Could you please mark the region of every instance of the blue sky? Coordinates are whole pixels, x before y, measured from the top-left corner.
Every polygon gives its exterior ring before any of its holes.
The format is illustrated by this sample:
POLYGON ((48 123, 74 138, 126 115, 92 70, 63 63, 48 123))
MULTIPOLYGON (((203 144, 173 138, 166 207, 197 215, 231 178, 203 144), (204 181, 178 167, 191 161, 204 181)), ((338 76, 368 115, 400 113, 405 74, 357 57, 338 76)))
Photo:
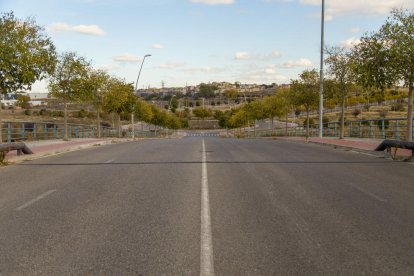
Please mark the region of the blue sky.
MULTIPOLYGON (((141 59, 146 54, 152 54, 145 62, 138 87, 160 87, 163 80, 166 86, 177 86, 194 85, 201 82, 224 81, 247 83, 288 83, 291 79, 295 79, 301 71, 319 67, 320 29, 320 18, 321 0, 64 0, 0 0, 0 11, 13 11, 18 18, 34 16, 38 24, 43 25, 53 40, 59 52, 66 51, 73 51, 91 60, 94 67, 107 70, 111 74, 124 78, 130 82, 135 82, 141 59)), ((359 37, 365 32, 377 30, 384 21, 392 7, 414 9, 414 0, 326 0, 327 17, 325 38, 328 45, 350 45, 357 42, 359 37)), ((45 83, 35 85, 33 90, 37 92, 46 91, 45 83)))

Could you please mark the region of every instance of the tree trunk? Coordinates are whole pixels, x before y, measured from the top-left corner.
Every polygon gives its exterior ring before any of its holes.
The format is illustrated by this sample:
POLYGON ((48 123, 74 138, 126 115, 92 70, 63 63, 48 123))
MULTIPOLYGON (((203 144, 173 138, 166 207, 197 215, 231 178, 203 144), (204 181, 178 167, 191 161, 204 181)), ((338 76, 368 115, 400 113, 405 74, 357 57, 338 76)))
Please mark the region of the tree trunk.
POLYGON ((306 108, 306 139, 310 138, 309 137, 309 108, 306 108))
POLYGON ((119 113, 118 116, 118 138, 121 138, 122 137, 121 128, 121 118, 119 113))
POLYGON ((101 138, 101 133, 100 118, 100 111, 98 107, 97 109, 97 137, 100 138, 101 138))
POLYGON ((271 134, 275 133, 274 132, 274 118, 272 115, 271 122, 271 134))
POLYGON ((345 95, 342 95, 341 104, 341 111, 340 128, 340 134, 339 139, 344 139, 345 120, 345 95))
POLYGON ((2 110, 1 101, 1 95, 0 98, 0 145, 3 141, 2 140, 2 132, 3 124, 1 120, 1 114, 2 110))
POLYGON ((256 120, 254 120, 253 124, 254 122, 254 137, 255 139, 257 135, 256 130, 256 120))
POLYGON ((65 102, 64 105, 64 135, 63 140, 65 141, 69 141, 68 129, 67 120, 67 102, 65 102))
POLYGON ((407 121, 407 129, 406 140, 412 142, 413 140, 413 98, 414 84, 412 81, 409 85, 408 102, 407 121))
POLYGON ((286 112, 285 119, 285 136, 289 135, 288 134, 288 112, 286 112))

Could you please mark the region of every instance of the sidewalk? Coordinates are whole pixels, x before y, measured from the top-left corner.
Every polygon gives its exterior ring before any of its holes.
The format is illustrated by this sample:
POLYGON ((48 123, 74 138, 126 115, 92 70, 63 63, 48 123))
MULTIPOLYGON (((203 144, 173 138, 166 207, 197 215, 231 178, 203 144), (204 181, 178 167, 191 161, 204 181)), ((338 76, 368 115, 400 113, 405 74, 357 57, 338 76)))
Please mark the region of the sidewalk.
POLYGON ((69 141, 57 140, 45 140, 25 143, 33 152, 33 154, 27 155, 23 155, 18 156, 16 151, 10 151, 6 157, 8 162, 12 163, 16 163, 29 160, 37 159, 42 157, 54 155, 62 153, 91 147, 95 146, 99 146, 113 143, 124 142, 128 141, 131 139, 113 138, 103 138, 99 139, 95 138, 83 138, 81 139, 73 139, 69 141))
MULTIPOLYGON (((311 137, 307 141, 308 143, 312 143, 330 146, 347 150, 352 150, 356 151, 369 153, 374 154, 378 156, 384 156, 385 152, 377 152, 373 150, 384 140, 377 139, 357 138, 351 138, 339 139, 335 137, 327 137, 323 138, 311 137)), ((402 158, 406 158, 413 156, 411 150, 402 149, 398 149, 396 156, 402 158)), ((303 137, 279 137, 276 139, 291 141, 302 142, 306 143, 306 139, 303 137)))

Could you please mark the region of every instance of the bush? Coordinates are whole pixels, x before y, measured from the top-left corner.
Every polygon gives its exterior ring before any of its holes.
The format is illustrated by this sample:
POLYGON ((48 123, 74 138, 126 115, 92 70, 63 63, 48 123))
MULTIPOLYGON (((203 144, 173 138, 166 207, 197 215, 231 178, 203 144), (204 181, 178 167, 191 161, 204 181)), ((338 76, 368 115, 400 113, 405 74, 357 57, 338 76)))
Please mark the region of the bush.
MULTIPOLYGON (((389 120, 384 120, 384 128, 387 129, 389 128, 389 120)), ((378 128, 381 129, 382 129, 382 121, 380 120, 378 120, 377 123, 378 128)))
POLYGON ((80 118, 84 118, 87 117, 88 113, 86 110, 82 109, 80 110, 79 110, 77 115, 79 119, 80 118))
POLYGON ((298 116, 301 114, 301 110, 299 109, 295 109, 295 115, 298 116))
POLYGON ((48 111, 46 109, 42 109, 39 111, 39 115, 42 116, 47 116, 48 115, 48 111))
MULTIPOLYGON (((315 124, 315 123, 314 119, 310 117, 309 120, 309 125, 311 126, 315 124)), ((305 118, 303 122, 303 126, 305 126, 306 128, 307 124, 307 119, 305 118)))
POLYGON ((27 109, 24 111, 24 115, 29 116, 32 114, 31 110, 27 109))
POLYGON ((64 113, 65 112, 56 110, 51 112, 51 116, 56 117, 64 117, 64 113))
POLYGON ((96 118, 97 114, 96 112, 89 112, 87 116, 88 118, 92 119, 96 118))
POLYGON ((387 115, 388 111, 384 110, 380 110, 378 113, 381 118, 385 118, 387 115))
POLYGON ((361 114, 361 111, 359 109, 354 109, 356 110, 353 110, 352 114, 355 118, 356 117, 361 114))
POLYGON ((201 105, 199 101, 196 101, 196 106, 199 107, 201 105))
POLYGON ((323 119, 322 120, 324 124, 327 123, 331 122, 330 121, 328 117, 323 116, 323 119))
POLYGON ((405 109, 404 104, 400 103, 397 103, 391 106, 391 111, 397 111, 401 112, 405 111, 405 109))

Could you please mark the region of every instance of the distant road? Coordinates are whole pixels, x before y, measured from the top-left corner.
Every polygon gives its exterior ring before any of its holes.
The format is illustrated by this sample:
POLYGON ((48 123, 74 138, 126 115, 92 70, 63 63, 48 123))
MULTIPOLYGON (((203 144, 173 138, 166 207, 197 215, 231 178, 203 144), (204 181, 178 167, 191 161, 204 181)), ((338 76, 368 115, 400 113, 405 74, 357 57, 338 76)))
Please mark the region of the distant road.
POLYGON ((398 163, 365 155, 341 151, 322 146, 271 140, 242 140, 211 137, 187 137, 182 139, 146 140, 93 148, 42 159, 0 169, 0 275, 348 275, 414 275, 414 166, 407 163, 398 163))

